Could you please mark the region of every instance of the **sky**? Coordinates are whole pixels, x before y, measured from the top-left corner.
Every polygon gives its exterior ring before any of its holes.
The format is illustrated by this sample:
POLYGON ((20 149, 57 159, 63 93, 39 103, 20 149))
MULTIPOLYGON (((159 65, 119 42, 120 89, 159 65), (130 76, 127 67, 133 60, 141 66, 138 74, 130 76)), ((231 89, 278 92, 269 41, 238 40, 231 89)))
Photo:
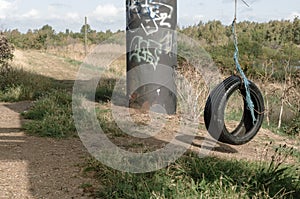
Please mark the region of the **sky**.
MULTIPOLYGON (((11 29, 17 29, 22 32, 27 32, 28 29, 38 29, 47 24, 53 27, 57 32, 69 29, 75 32, 79 32, 84 22, 84 17, 88 16, 88 22, 94 30, 105 31, 109 29, 113 31, 125 29, 125 4, 126 0, 66 0, 62 1, 56 0, 0 0, 0 30, 11 29)), ((211 20, 219 20, 226 25, 230 24, 234 16, 234 0, 177 0, 178 8, 178 24, 180 27, 198 24, 200 20, 204 22, 211 20)), ((297 16, 300 16, 300 0, 245 0, 251 6, 248 7, 239 0, 238 1, 238 21, 243 21, 245 20, 259 22, 266 22, 272 20, 293 19, 297 16)))

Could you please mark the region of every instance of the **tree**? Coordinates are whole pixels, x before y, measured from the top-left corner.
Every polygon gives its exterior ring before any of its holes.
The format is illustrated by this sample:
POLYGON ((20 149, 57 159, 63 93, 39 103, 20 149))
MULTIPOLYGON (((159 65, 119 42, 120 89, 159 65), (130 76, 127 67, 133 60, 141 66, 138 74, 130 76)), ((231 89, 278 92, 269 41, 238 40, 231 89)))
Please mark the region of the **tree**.
POLYGON ((36 41, 41 47, 42 48, 46 49, 48 45, 49 46, 51 44, 51 40, 54 39, 55 32, 51 26, 47 24, 48 25, 45 25, 40 29, 37 31, 37 37, 36 41))
POLYGON ((9 43, 6 37, 1 33, 0 38, 0 65, 1 69, 3 68, 7 68, 9 65, 9 60, 10 62, 13 58, 13 53, 14 47, 11 45, 9 43))
POLYGON ((85 27, 87 27, 87 33, 90 33, 94 31, 92 30, 90 25, 88 24, 85 25, 83 25, 80 30, 80 33, 84 35, 85 33, 85 27))
POLYGON ((13 51, 14 49, 12 45, 10 45, 6 37, 1 33, 0 34, 0 90, 4 90, 6 87, 8 83, 6 78, 8 74, 11 70, 9 63, 13 58, 13 51))
POLYGON ((297 17, 296 17, 293 22, 294 38, 294 43, 298 45, 300 45, 300 19, 297 17))

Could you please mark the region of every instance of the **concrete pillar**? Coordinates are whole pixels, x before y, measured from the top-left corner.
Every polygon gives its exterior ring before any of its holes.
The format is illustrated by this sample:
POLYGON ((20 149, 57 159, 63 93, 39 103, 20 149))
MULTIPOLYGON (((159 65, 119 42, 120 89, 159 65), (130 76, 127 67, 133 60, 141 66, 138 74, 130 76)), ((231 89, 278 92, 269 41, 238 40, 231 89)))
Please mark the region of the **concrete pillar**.
POLYGON ((175 69, 177 66, 177 43, 176 38, 177 16, 177 0, 126 0, 127 20, 126 36, 127 46, 127 94, 130 100, 130 107, 146 109, 150 109, 156 112, 163 112, 169 114, 175 114, 177 101, 176 95, 175 74, 175 69))

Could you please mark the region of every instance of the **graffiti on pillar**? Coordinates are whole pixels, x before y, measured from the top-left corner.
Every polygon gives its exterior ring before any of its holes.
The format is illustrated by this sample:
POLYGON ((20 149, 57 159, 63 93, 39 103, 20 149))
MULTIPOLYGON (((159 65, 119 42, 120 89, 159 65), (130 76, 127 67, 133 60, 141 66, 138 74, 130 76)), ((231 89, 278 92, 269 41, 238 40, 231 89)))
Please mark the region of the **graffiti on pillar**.
POLYGON ((132 41, 131 43, 131 47, 130 48, 132 53, 130 55, 129 59, 131 60, 135 58, 137 62, 141 62, 143 61, 153 66, 154 70, 156 70, 156 67, 160 59, 159 57, 162 52, 162 44, 150 39, 148 40, 144 40, 143 37, 139 36, 135 36, 132 41))
MULTIPOLYGON (((171 28, 171 23, 167 20, 171 19, 174 11, 174 9, 172 6, 165 3, 158 2, 154 0, 143 0, 145 1, 137 0, 131 0, 129 1, 128 10, 130 12, 129 16, 134 15, 135 15, 140 19, 141 23, 140 25, 147 35, 149 35, 158 32, 160 26, 161 27, 171 28)), ((133 30, 139 27, 136 27, 130 28, 130 26, 129 25, 129 30, 135 31, 133 30)))
POLYGON ((162 45, 162 50, 167 54, 170 56, 171 56, 173 51, 174 51, 174 44, 176 44, 176 41, 175 43, 173 42, 174 38, 174 34, 173 34, 170 32, 168 32, 160 41, 160 42, 162 45))
POLYGON ((167 35, 158 42, 150 39, 147 39, 147 40, 140 36, 135 36, 131 42, 129 59, 131 62, 133 58, 134 59, 139 63, 143 61, 153 66, 153 69, 156 70, 156 68, 160 60, 160 56, 163 52, 170 55, 172 53, 173 43, 173 36, 174 35, 169 32, 167 35))

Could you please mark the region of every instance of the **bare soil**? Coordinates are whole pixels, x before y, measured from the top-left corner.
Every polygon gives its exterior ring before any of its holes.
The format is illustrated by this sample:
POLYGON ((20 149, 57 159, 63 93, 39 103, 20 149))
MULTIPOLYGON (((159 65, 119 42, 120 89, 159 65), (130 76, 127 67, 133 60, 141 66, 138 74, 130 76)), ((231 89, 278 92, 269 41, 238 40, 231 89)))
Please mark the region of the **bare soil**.
POLYGON ((51 198, 55 199, 60 198, 88 198, 96 187, 96 180, 86 177, 83 173, 81 168, 84 162, 89 155, 79 139, 74 138, 62 140, 47 138, 42 138, 25 135, 20 128, 23 121, 20 116, 20 112, 24 111, 30 106, 31 102, 22 102, 18 103, 0 103, 0 191, 0 198, 51 198), (85 185, 89 185, 89 190, 85 189, 85 185))

